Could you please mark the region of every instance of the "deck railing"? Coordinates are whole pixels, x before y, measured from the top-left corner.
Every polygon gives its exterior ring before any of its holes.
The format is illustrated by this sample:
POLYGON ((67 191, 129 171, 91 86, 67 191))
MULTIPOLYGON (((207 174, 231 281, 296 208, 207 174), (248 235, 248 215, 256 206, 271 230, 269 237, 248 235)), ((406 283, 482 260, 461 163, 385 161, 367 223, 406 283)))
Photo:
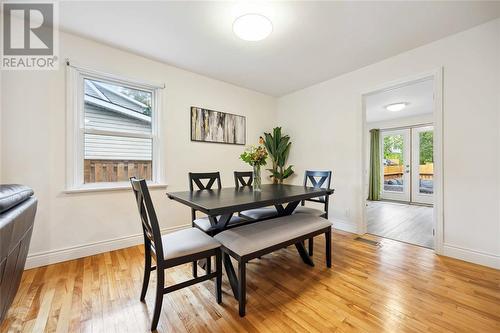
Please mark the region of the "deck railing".
MULTIPOLYGON (((404 170, 404 166, 402 165, 393 165, 391 166, 384 166, 384 180, 387 180, 401 178, 403 174, 404 170)), ((431 180, 433 179, 433 163, 428 163, 430 164, 420 165, 419 168, 420 179, 431 180)))
POLYGON ((152 179, 152 161, 126 160, 90 160, 86 159, 84 162, 84 183, 111 182, 128 181, 130 177, 134 176, 138 178, 142 178, 148 180, 152 179))

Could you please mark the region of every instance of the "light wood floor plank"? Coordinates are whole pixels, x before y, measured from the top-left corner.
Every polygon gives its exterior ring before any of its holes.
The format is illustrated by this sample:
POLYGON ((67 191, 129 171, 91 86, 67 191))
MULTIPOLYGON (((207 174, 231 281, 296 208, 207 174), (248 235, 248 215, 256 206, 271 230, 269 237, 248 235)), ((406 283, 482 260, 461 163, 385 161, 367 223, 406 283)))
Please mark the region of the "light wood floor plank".
MULTIPOLYGON (((213 281, 209 281, 165 295, 158 331, 163 332, 384 332, 500 332, 500 271, 436 255, 431 250, 369 235, 364 238, 380 241, 379 247, 354 240, 355 235, 341 232, 333 232, 333 267, 327 270, 324 261, 324 237, 315 238, 315 268, 304 265, 292 246, 250 262, 247 269, 248 291, 247 316, 241 319, 227 279, 223 278, 223 304, 219 305, 215 302, 213 281)), ((138 301, 142 280, 144 251, 141 245, 85 258, 25 271, 18 294, 6 318, 0 327, 1 332, 149 332, 150 320, 153 310, 156 277, 153 271, 145 303, 138 301)), ((190 278, 190 264, 167 270, 167 285, 190 278)))
POLYGON ((380 236, 430 248, 433 248, 433 208, 431 207, 384 201, 367 201, 367 229, 369 233, 380 236))

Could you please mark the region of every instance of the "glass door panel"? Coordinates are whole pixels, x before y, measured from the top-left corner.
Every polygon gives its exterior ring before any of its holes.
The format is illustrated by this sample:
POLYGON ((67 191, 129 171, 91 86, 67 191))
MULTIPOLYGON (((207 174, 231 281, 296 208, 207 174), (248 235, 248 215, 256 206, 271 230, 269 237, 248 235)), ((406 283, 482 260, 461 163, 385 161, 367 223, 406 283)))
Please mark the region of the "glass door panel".
POLYGON ((409 182, 410 162, 409 148, 410 142, 410 133, 408 129, 400 130, 382 131, 381 135, 381 166, 382 190, 381 195, 383 199, 406 201, 410 201, 410 186, 409 182))
POLYGON ((412 202, 428 204, 432 204, 433 202, 434 182, 433 184, 434 176, 433 140, 433 126, 426 126, 422 127, 413 128, 412 132, 412 158, 413 162, 412 173, 412 202))

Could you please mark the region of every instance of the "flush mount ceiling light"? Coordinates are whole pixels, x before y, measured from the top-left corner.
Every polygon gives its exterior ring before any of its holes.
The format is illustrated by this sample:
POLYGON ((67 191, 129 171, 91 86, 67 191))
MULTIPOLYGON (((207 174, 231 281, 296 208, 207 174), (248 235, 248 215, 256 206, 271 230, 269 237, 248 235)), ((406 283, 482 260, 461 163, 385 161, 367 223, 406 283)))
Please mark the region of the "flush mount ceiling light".
POLYGON ((273 29, 271 21, 266 17, 262 15, 258 14, 246 14, 239 17, 234 21, 233 26, 233 31, 235 35, 244 40, 249 41, 259 41, 264 39, 270 35, 273 29))
POLYGON ((394 112, 397 112, 402 110, 409 104, 405 102, 399 102, 401 103, 396 103, 390 104, 384 107, 389 111, 394 112))

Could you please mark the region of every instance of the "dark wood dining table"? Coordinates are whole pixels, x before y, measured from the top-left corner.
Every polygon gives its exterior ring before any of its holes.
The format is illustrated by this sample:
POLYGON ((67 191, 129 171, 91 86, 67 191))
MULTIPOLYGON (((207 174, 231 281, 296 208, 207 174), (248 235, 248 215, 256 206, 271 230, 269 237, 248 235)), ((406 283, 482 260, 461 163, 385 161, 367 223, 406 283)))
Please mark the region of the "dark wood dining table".
MULTIPOLYGON (((211 227, 209 233, 214 235, 224 230, 228 227, 228 223, 233 215, 245 210, 273 206, 276 208, 278 216, 282 216, 291 215, 302 200, 326 196, 327 197, 333 193, 333 189, 318 188, 295 185, 275 184, 263 184, 260 191, 256 191, 250 186, 217 189, 213 190, 203 190, 172 192, 167 193, 168 198, 172 199, 203 213, 207 215, 210 221, 211 227)), ((230 257, 224 254, 223 263, 234 295, 237 299, 237 278, 230 257)), ((312 260, 309 256, 302 243, 295 244, 295 245, 300 256, 307 265, 315 266, 312 260)))

